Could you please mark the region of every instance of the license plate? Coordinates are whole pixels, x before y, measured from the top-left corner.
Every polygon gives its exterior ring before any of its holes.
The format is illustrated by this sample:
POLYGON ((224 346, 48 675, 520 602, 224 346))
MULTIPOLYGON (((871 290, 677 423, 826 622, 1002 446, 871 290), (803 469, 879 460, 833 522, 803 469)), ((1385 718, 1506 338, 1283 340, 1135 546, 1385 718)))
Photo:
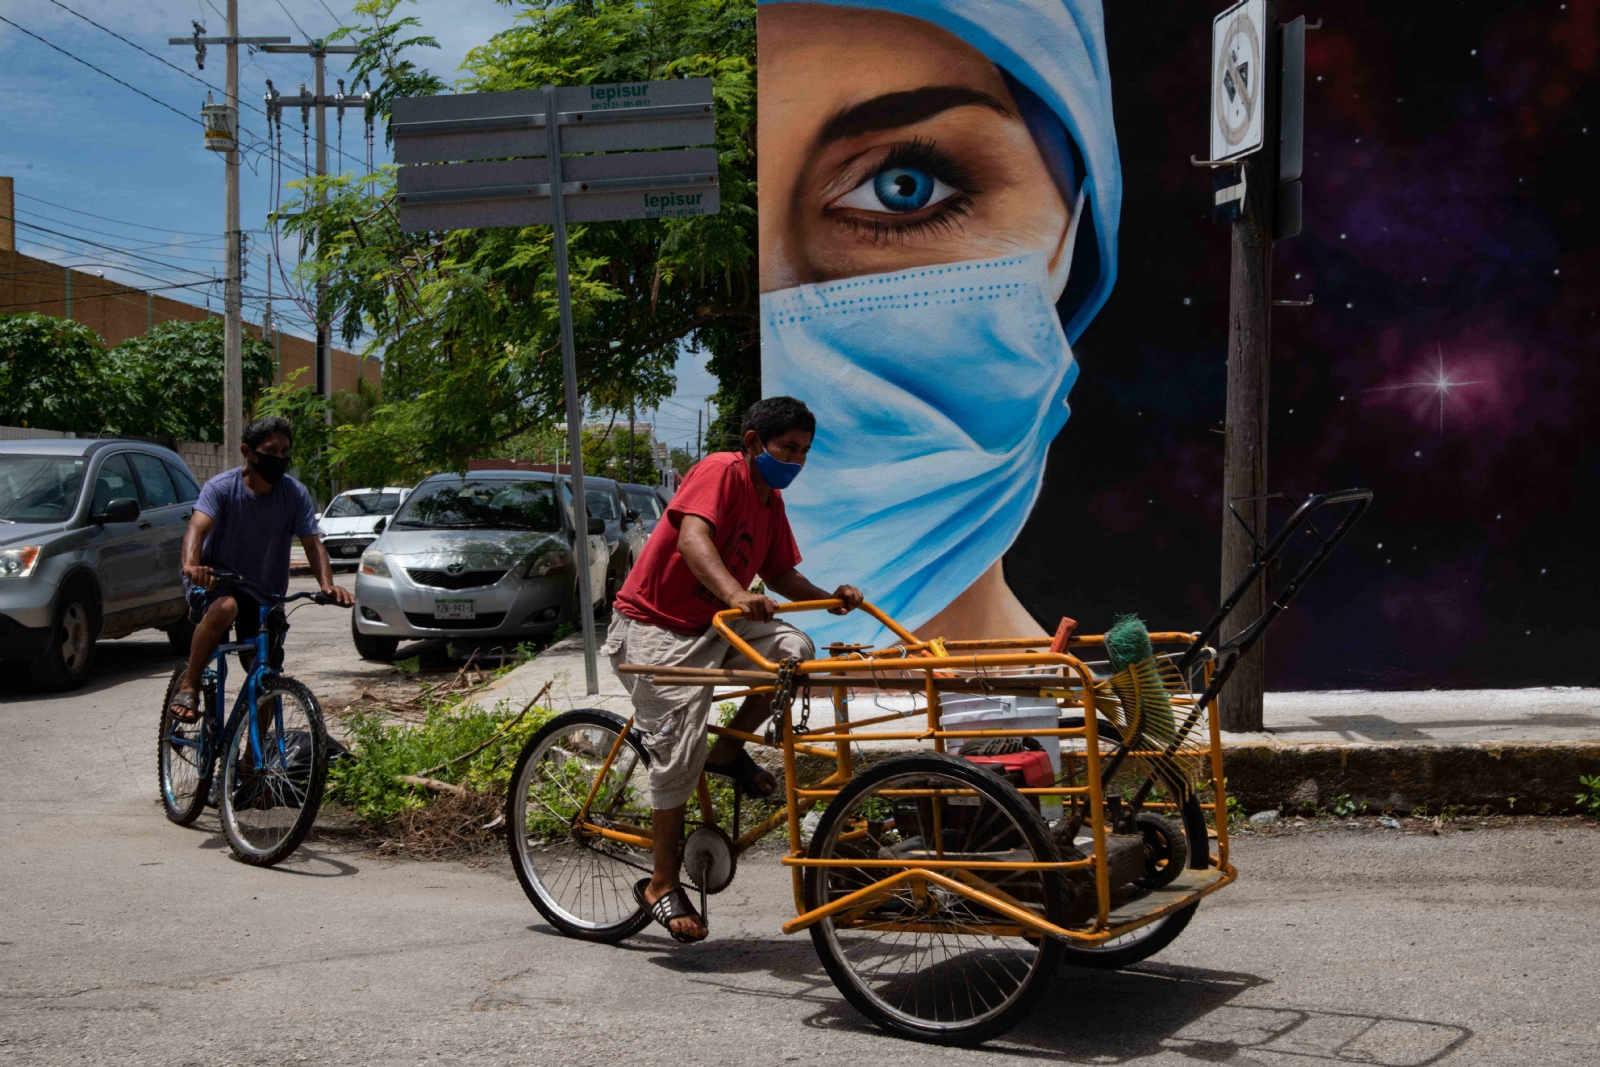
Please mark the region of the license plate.
POLYGON ((470 620, 475 619, 475 600, 435 600, 434 617, 438 619, 459 619, 470 620))
POLYGON ((354 544, 349 544, 340 547, 339 551, 342 556, 357 556, 361 554, 361 546, 354 544))

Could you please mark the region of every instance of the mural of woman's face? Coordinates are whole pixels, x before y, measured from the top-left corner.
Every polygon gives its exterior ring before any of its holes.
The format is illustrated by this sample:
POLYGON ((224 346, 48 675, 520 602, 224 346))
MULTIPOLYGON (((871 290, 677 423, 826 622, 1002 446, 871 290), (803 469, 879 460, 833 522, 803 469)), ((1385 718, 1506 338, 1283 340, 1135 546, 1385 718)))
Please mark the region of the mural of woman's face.
POLYGON ((760 285, 763 293, 811 283, 922 266, 1046 251, 1056 297, 1065 286, 1069 212, 1001 75, 992 63, 958 38, 926 22, 893 14, 812 4, 763 5, 758 23, 760 100, 758 176, 762 201, 760 216, 760 285))

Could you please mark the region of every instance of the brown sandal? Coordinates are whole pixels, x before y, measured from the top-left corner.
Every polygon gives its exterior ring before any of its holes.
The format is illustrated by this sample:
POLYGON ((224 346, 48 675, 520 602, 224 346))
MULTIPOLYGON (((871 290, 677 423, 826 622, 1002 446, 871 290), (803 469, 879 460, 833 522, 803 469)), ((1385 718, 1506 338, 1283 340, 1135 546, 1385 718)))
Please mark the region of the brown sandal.
POLYGON ((169 703, 168 712, 178 721, 187 724, 193 724, 200 721, 198 692, 194 690, 180 690, 169 703))

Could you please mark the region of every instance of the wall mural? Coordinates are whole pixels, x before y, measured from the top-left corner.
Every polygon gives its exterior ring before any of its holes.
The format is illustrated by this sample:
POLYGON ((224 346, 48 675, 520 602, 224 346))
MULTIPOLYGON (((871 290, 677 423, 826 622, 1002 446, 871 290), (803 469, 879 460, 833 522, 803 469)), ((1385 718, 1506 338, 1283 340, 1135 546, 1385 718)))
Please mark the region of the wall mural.
MULTIPOLYGON (((849 580, 912 625, 955 636, 1042 632, 1068 613, 1092 631, 1133 610, 1159 628, 1197 628, 1218 602, 1228 232, 1210 222, 1210 174, 1188 163, 1205 149, 1212 4, 1100 5, 1090 0, 872 0, 826 4, 767 0, 759 11, 763 391, 803 397, 822 420, 809 469, 786 495, 811 575, 821 584, 849 580)), ((1267 640, 1271 688, 1455 686, 1600 683, 1599 626, 1585 608, 1600 584, 1579 516, 1600 472, 1595 426, 1600 265, 1590 178, 1600 11, 1596 3, 1396 6, 1368 0, 1325 11, 1285 1, 1278 18, 1326 19, 1308 34, 1304 235, 1278 244, 1273 295, 1315 305, 1274 311, 1271 486, 1293 496, 1361 484, 1377 490, 1377 505, 1267 640)), ((818 627, 821 641, 871 639, 862 621, 848 617, 818 627)))

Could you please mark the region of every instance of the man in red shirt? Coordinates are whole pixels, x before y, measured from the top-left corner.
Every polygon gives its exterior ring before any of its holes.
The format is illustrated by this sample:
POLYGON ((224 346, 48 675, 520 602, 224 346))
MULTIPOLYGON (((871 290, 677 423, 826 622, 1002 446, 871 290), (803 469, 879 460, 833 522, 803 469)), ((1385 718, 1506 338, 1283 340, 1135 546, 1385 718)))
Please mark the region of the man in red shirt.
MULTIPOLYGON (((754 403, 742 421, 742 451, 711 454, 688 473, 615 601, 614 615, 603 650, 614 663, 705 668, 740 667, 745 661, 710 626, 714 614, 732 607, 746 614, 733 628, 766 659, 814 658, 812 642, 800 629, 773 617, 779 603, 748 588, 759 574, 768 588, 791 600, 840 599, 839 615, 858 607, 863 595, 849 584, 827 593, 795 570, 801 558, 786 517, 781 491, 802 469, 815 431, 815 417, 799 399, 774 396, 754 403)), ((657 686, 646 676, 618 673, 635 705, 635 723, 651 756, 654 856, 653 877, 637 883, 634 895, 680 943, 705 939, 708 929, 680 886, 678 848, 687 804, 704 769, 733 778, 748 796, 765 797, 774 791, 777 782, 745 752, 742 741, 721 736, 708 756, 706 743, 712 695, 710 687, 657 686)), ((749 733, 772 714, 769 695, 748 696, 730 725, 749 733)))

